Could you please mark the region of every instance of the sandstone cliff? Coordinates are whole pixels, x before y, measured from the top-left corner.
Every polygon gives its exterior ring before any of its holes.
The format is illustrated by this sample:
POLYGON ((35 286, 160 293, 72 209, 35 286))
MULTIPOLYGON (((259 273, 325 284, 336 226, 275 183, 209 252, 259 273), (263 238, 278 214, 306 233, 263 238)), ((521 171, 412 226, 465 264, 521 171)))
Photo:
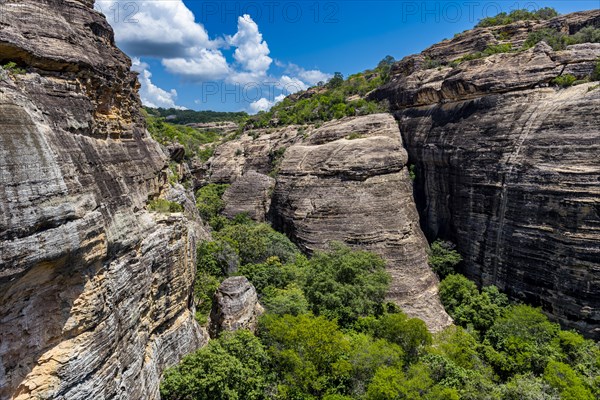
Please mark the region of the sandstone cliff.
POLYGON ((0 80, 0 304, 0 398, 96 399, 101 398, 157 399, 161 371, 204 343, 207 336, 194 321, 190 298, 195 265, 195 242, 203 233, 191 198, 167 184, 165 155, 145 130, 138 97, 136 76, 130 72, 130 60, 114 46, 113 33, 103 16, 92 9, 92 1, 57 1, 24 0, 1 2, 2 22, 0 29, 0 65, 11 61, 28 70, 26 74, 13 74, 3 70, 0 80), (184 213, 164 215, 148 211, 146 202, 160 196, 178 200, 186 205, 184 213))
POLYGON ((581 79, 591 73, 600 55, 600 43, 572 45, 561 51, 553 51, 544 41, 526 51, 506 53, 460 63, 457 67, 443 66, 426 70, 426 58, 447 62, 491 45, 510 43, 516 48, 524 41, 529 31, 549 26, 573 34, 585 26, 600 26, 600 10, 568 15, 545 22, 521 22, 505 27, 476 29, 434 46, 418 55, 405 58, 395 66, 391 83, 371 95, 375 98, 388 99, 395 113, 410 161, 417 166, 416 195, 423 229, 430 239, 441 237, 454 241, 465 258, 464 273, 484 285, 494 284, 514 297, 542 307, 554 319, 591 337, 600 338, 600 152, 600 90, 594 87, 598 82, 563 88, 549 85, 552 79, 562 74, 571 74, 581 79), (507 40, 499 41, 500 32, 509 32, 507 40))
POLYGON ((258 220, 269 219, 277 229, 287 233, 305 252, 326 249, 331 241, 341 241, 355 247, 375 252, 386 260, 392 281, 388 298, 401 306, 409 315, 423 319, 431 330, 437 331, 452 322, 441 305, 437 295, 437 279, 427 264, 427 242, 419 226, 419 218, 412 195, 412 184, 407 169, 407 154, 403 147, 397 124, 390 114, 375 114, 329 122, 318 128, 290 126, 272 131, 253 131, 238 140, 221 145, 210 163, 210 180, 217 182, 234 182, 224 197, 227 213, 246 212, 258 220), (269 181, 268 173, 277 176, 276 183, 269 181), (266 215, 255 210, 267 209, 266 215))

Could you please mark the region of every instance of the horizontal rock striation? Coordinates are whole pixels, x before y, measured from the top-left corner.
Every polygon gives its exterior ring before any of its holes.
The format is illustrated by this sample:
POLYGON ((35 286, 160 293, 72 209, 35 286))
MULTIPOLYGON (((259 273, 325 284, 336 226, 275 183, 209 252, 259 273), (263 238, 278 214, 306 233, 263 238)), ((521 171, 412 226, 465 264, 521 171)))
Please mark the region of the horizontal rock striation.
POLYGON ((427 263, 427 242, 419 226, 419 219, 412 195, 412 185, 407 170, 407 155, 403 147, 396 120, 387 113, 332 121, 320 127, 287 127, 270 131, 251 131, 239 139, 219 146, 209 164, 209 179, 215 182, 234 182, 223 197, 226 203, 225 213, 231 216, 239 212, 248 212, 254 219, 263 220, 262 210, 268 209, 267 217, 277 229, 287 233, 306 253, 326 249, 331 241, 344 242, 354 247, 373 251, 385 258, 393 278, 389 299, 399 304, 410 316, 422 318, 432 330, 438 330, 450 324, 450 319, 441 306, 437 294, 437 280, 427 263), (271 172, 277 175, 274 190, 272 180, 264 175, 271 172))
MULTIPOLYGON (((586 25, 600 26, 600 10, 561 17, 544 23, 519 23, 508 27, 479 29, 468 32, 400 62, 391 83, 374 93, 372 97, 390 99, 411 162, 416 165, 416 197, 424 230, 430 239, 441 237, 454 241, 465 258, 464 272, 483 285, 495 284, 515 298, 540 306, 552 317, 567 327, 577 329, 589 337, 600 338, 600 172, 600 91, 593 82, 564 89, 549 85, 553 78, 569 72, 580 79, 590 75, 600 55, 600 43, 573 45, 562 51, 554 51, 543 42, 526 51, 496 55, 462 63, 455 68, 424 69, 418 61, 433 54, 440 59, 451 60, 462 54, 464 42, 478 43, 495 29, 520 31, 524 25, 538 27, 553 24, 572 34, 586 25)), ((495 42, 489 37, 476 50, 495 42)))
POLYGON ((340 241, 355 247, 375 252, 385 258, 392 281, 388 297, 411 316, 423 319, 432 331, 440 330, 451 322, 440 303, 437 293, 437 278, 427 264, 428 244, 419 226, 418 217, 412 194, 412 184, 407 171, 407 154, 403 148, 397 125, 390 114, 376 114, 330 122, 312 132, 304 142, 287 148, 277 179, 271 207, 271 218, 275 226, 287 233, 308 252, 327 248, 330 241, 340 241))
POLYGON ((206 342, 207 335, 194 322, 191 295, 195 266, 195 242, 203 233, 191 198, 167 184, 167 157, 145 131, 137 92, 138 84, 127 57, 113 46, 112 31, 102 16, 91 8, 93 1, 25 1, 1 3, 0 63, 13 61, 28 71, 22 75, 0 70, 0 365, 0 398, 39 398, 68 399, 116 398, 157 399, 159 380, 163 369, 206 342), (186 213, 163 215, 147 211, 147 200, 159 197, 180 198, 186 206, 186 213))

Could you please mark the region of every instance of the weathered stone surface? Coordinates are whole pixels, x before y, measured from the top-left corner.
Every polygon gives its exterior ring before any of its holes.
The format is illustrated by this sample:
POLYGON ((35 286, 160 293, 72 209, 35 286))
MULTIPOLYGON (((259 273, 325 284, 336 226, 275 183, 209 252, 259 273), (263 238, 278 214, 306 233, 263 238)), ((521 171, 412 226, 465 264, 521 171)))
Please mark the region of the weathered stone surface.
MULTIPOLYGON (((407 65, 416 65, 414 61, 434 51, 437 57, 450 60, 455 58, 460 50, 445 42, 403 61, 393 82, 374 93, 374 97, 389 99, 395 112, 409 157, 417 165, 416 194, 423 228, 430 239, 441 237, 454 241, 465 258, 465 273, 483 285, 495 284, 512 296, 543 307, 548 314, 568 327, 578 329, 589 337, 600 338, 600 160, 600 90, 588 90, 594 83, 563 89, 548 86, 553 77, 569 72, 580 78, 589 75, 600 53, 600 44, 581 44, 556 52, 544 43, 524 52, 498 55, 463 63, 454 70, 450 68, 423 70, 416 66, 411 70, 407 65)), ((600 10, 561 17, 543 24, 558 24, 572 34, 585 25, 600 25, 600 10)), ((487 30, 476 30, 462 34, 456 44, 479 40, 487 30)))
POLYGON ((96 399, 101 398, 158 399, 158 383, 163 369, 206 342, 207 334, 194 323, 191 290, 195 266, 195 242, 204 233, 197 221, 197 212, 189 196, 167 183, 167 157, 145 132, 136 90, 138 85, 127 58, 113 46, 112 31, 102 16, 91 9, 92 1, 25 1, 1 3, 0 61, 15 61, 28 68, 28 74, 12 76, 4 72, 0 80, 0 340, 0 398, 96 399), (178 198, 186 207, 186 213, 166 215, 148 212, 146 205, 149 197, 178 198))
POLYGON ((252 219, 259 222, 264 222, 267 214, 270 208, 272 191, 275 185, 275 179, 263 174, 252 171, 248 171, 231 185, 225 192, 223 198, 226 205, 223 214, 230 218, 242 213, 246 213, 252 219))
POLYGON ((253 285, 243 276, 229 278, 222 282, 215 294, 213 307, 210 318, 210 329, 211 337, 216 337, 221 331, 234 331, 240 329, 247 329, 254 332, 257 326, 258 317, 264 313, 264 310, 258 301, 258 295, 253 285))
POLYGON ((338 241, 379 254, 386 260, 392 281, 388 297, 402 307, 409 315, 423 319, 431 330, 436 331, 446 326, 451 322, 440 303, 437 294, 437 279, 427 264, 427 242, 419 227, 417 212, 412 195, 412 184, 407 171, 407 154, 403 148, 397 125, 392 116, 387 114, 378 114, 330 122, 312 132, 306 143, 292 146, 286 150, 278 177, 271 208, 271 218, 275 226, 287 233, 307 252, 326 248, 331 241, 338 241))
POLYGON ((216 148, 214 156, 209 161, 206 169, 196 176, 196 180, 216 183, 232 183, 247 172, 252 171, 267 175, 275 168, 273 157, 279 149, 287 147, 302 140, 303 135, 308 135, 305 129, 295 126, 289 126, 274 130, 261 129, 252 131, 252 136, 245 134, 236 140, 227 142, 216 148))

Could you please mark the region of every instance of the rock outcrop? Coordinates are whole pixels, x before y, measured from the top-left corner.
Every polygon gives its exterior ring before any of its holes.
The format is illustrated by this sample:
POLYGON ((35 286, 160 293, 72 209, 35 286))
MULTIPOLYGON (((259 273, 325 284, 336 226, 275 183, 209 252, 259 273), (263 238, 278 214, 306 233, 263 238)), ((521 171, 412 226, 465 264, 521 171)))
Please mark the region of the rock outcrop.
POLYGON ((254 220, 260 222, 264 222, 269 211, 271 203, 271 197, 275 184, 275 179, 268 176, 251 170, 235 181, 225 192, 223 198, 226 205, 223 211, 224 216, 232 218, 239 214, 245 213, 254 220))
POLYGON ((0 398, 98 399, 103 398, 157 399, 161 371, 204 343, 208 335, 194 323, 191 290, 195 267, 195 242, 205 234, 197 220, 193 199, 167 183, 167 157, 146 132, 137 94, 138 83, 130 68, 130 60, 114 46, 112 30, 102 15, 92 9, 93 1, 62 1, 25 0, 1 3, 0 65, 12 61, 28 71, 24 75, 0 70, 0 398), (177 198, 185 207, 185 213, 161 214, 148 211, 147 202, 158 197, 177 198))
POLYGON ((214 296, 213 309, 211 310, 210 323, 211 327, 210 329, 211 337, 217 337, 220 332, 227 331, 233 331, 241 329, 247 329, 254 332, 257 326, 259 316, 263 314, 264 310, 258 301, 258 296, 255 288, 245 277, 241 276, 227 278, 221 283, 214 296))
POLYGON ((267 218, 277 229, 286 233, 306 252, 326 249, 331 241, 340 241, 354 247, 373 251, 385 259, 393 279, 388 299, 397 302, 410 316, 422 318, 431 330, 439 330, 451 322, 440 303, 437 294, 437 280, 427 263, 427 242, 419 226, 419 218, 412 195, 412 184, 407 169, 407 154, 403 147, 396 120, 389 114, 377 114, 332 121, 320 127, 288 127, 267 131, 252 131, 238 140, 226 143, 219 147, 210 163, 210 180, 221 183, 234 182, 224 197, 227 213, 231 215, 238 211, 251 213, 254 218, 261 220, 261 210, 268 208, 267 218), (278 172, 274 190, 270 190, 270 183, 264 173, 278 172))
POLYGON ((271 219, 274 225, 290 235, 307 252, 326 248, 331 241, 338 241, 379 254, 386 260, 392 281, 388 297, 411 316, 423 319, 431 330, 437 331, 451 323, 440 302, 437 293, 437 278, 428 265, 427 242, 419 226, 419 218, 412 195, 412 183, 409 177, 406 152, 403 147, 396 122, 390 114, 376 114, 330 122, 312 132, 305 142, 290 147, 286 150, 276 184, 271 207, 271 219))
POLYGON ((519 33, 524 25, 532 29, 553 25, 573 34, 586 25, 600 26, 600 10, 561 17, 544 23, 527 22, 499 28, 476 29, 431 48, 420 55, 408 57, 395 66, 393 81, 373 94, 373 98, 388 99, 393 107, 411 163, 416 165, 416 197, 423 229, 430 239, 440 237, 454 241, 465 258, 464 272, 482 285, 495 284, 515 298, 540 306, 552 317, 567 327, 577 329, 589 337, 600 338, 600 161, 600 91, 594 82, 566 88, 548 85, 554 77, 569 73, 580 79, 590 75, 600 55, 600 43, 568 46, 566 50, 554 51, 544 41, 526 51, 496 55, 462 63, 456 67, 423 68, 422 61, 426 56, 448 61, 465 54, 464 43, 478 43, 470 50, 481 50, 490 44, 497 44, 495 31, 517 31, 513 39, 515 48, 527 33, 519 33))

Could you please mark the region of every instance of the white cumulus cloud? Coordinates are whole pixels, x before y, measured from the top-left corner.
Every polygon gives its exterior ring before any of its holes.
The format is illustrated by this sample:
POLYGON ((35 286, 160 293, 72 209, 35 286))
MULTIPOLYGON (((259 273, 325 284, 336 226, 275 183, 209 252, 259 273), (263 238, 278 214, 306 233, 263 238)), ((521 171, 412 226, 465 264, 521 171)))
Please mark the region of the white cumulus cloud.
POLYGON ((229 44, 236 47, 234 54, 234 59, 247 71, 259 74, 265 74, 273 60, 268 56, 270 52, 267 42, 263 40, 262 34, 260 32, 258 26, 248 14, 238 17, 238 30, 236 34, 227 38, 229 44))
POLYGON ((199 49, 195 57, 185 58, 162 59, 162 63, 168 72, 187 78, 198 81, 220 80, 226 77, 231 73, 227 61, 221 52, 217 50, 199 49))
POLYGON ((95 4, 96 9, 104 13, 114 30, 117 43, 129 56, 175 57, 184 56, 190 48, 198 47, 203 48, 213 48, 219 43, 211 41, 206 30, 203 25, 195 22, 194 14, 187 7, 182 0, 124 2, 120 1, 98 0, 95 4))
POLYGON ((136 58, 132 58, 132 70, 139 73, 139 79, 141 86, 139 93, 143 104, 146 106, 155 108, 159 107, 168 108, 185 109, 185 107, 178 106, 175 102, 177 97, 177 91, 173 89, 169 91, 160 88, 151 82, 152 75, 148 69, 149 65, 136 58))
POLYGON ((261 111, 267 111, 274 105, 278 103, 283 100, 286 96, 282 94, 276 97, 274 101, 271 101, 264 97, 256 101, 252 102, 249 106, 249 110, 252 115, 261 111))

